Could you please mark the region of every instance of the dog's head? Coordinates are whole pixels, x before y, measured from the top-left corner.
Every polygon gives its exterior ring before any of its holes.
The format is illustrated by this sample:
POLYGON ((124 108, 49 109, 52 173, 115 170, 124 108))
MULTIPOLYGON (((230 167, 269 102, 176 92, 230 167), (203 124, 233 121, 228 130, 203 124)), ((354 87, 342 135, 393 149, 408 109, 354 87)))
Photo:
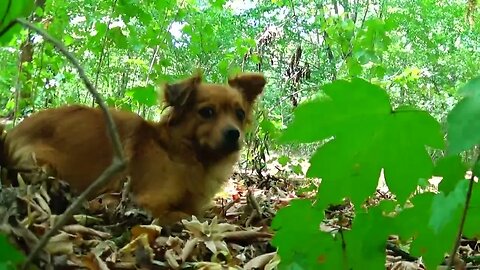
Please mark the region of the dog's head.
POLYGON ((244 131, 252 113, 252 106, 259 94, 263 91, 266 81, 263 75, 258 73, 244 73, 228 80, 228 84, 216 84, 203 82, 201 75, 196 75, 179 82, 165 85, 164 98, 168 106, 172 107, 169 117, 169 125, 176 128, 181 135, 191 141, 196 150, 206 157, 219 158, 239 150, 244 136, 244 131))

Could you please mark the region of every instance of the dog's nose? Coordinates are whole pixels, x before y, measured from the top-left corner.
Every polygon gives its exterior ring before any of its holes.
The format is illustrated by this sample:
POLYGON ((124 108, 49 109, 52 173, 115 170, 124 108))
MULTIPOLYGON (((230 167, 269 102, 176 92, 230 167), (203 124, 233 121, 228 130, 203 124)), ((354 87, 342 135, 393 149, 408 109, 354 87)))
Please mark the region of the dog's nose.
POLYGON ((240 136, 240 133, 238 129, 234 128, 230 128, 224 131, 224 138, 227 143, 236 143, 238 140, 240 136))

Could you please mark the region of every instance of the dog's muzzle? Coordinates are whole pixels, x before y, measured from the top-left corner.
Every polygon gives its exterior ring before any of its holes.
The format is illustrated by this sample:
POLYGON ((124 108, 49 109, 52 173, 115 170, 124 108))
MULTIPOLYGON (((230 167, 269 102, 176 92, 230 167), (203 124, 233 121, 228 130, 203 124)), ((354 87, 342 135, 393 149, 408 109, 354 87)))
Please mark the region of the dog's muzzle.
POLYGON ((228 151, 235 151, 239 149, 239 145, 240 131, 236 128, 231 127, 226 129, 223 134, 223 148, 228 151))

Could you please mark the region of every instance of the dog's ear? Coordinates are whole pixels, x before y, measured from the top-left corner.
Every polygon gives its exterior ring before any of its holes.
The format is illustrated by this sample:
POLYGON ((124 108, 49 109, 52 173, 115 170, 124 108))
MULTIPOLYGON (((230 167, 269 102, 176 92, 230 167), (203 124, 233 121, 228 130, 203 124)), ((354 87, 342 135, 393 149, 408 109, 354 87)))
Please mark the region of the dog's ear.
POLYGON ((244 73, 231 78, 228 80, 228 84, 233 87, 239 89, 242 93, 247 101, 251 103, 256 99, 259 94, 261 94, 266 84, 266 80, 262 73, 244 73))
POLYGON ((202 79, 201 73, 197 72, 191 77, 175 83, 171 84, 166 84, 164 88, 164 98, 167 104, 170 106, 176 107, 185 105, 188 99, 191 94, 197 87, 201 83, 202 79))

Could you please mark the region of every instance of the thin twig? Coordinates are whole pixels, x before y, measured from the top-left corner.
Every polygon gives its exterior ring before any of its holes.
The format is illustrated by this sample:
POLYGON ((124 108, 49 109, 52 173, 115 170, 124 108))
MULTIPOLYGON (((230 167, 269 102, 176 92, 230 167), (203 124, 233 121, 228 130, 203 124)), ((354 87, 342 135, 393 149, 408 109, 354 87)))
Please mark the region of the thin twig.
POLYGON ((147 84, 149 82, 151 73, 152 71, 157 57, 160 47, 158 44, 155 48, 154 53, 150 62, 150 63, 146 79, 147 84))
POLYGON ((15 106, 14 105, 13 120, 13 125, 15 126, 18 117, 19 111, 19 105, 21 86, 21 82, 20 84, 21 78, 21 74, 23 73, 23 69, 22 56, 21 57, 22 53, 21 51, 18 55, 18 64, 19 62, 18 72, 15 84, 14 100, 15 106))
POLYGON ((15 21, 22 25, 33 30, 42 36, 46 40, 53 44, 71 63, 77 70, 80 77, 89 91, 94 97, 96 102, 104 112, 106 117, 109 136, 112 138, 114 156, 123 159, 123 153, 121 145, 119 136, 116 130, 116 126, 114 122, 112 117, 108 111, 108 108, 104 102, 102 98, 98 92, 87 77, 84 70, 80 65, 78 61, 67 49, 67 48, 54 38, 52 37, 46 32, 35 25, 21 18, 17 18, 15 21))
POLYGON ((259 215, 262 215, 263 213, 263 212, 260 207, 260 206, 255 197, 253 193, 252 188, 249 188, 247 195, 248 200, 249 198, 249 202, 250 202, 252 207, 256 210, 259 215))
POLYGON ((103 186, 111 177, 113 175, 121 170, 124 166, 124 161, 119 159, 115 157, 111 165, 83 192, 73 202, 50 230, 46 232, 35 246, 27 258, 22 268, 24 270, 28 269, 29 264, 33 261, 38 254, 45 246, 48 242, 52 236, 54 236, 56 232, 64 226, 67 222, 77 211, 89 195, 89 194, 103 186))
POLYGON ((237 197, 237 198, 231 201, 223 207, 222 212, 223 216, 226 217, 227 211, 237 203, 240 202, 240 197, 237 197))
POLYGON ((113 153, 113 157, 111 165, 85 190, 77 198, 67 209, 63 215, 51 229, 46 233, 42 237, 28 256, 22 268, 27 269, 29 265, 48 242, 51 237, 63 226, 66 224, 69 219, 78 209, 91 193, 106 184, 109 179, 116 173, 122 170, 125 166, 125 161, 119 135, 112 117, 107 107, 99 94, 87 77, 83 69, 75 57, 68 51, 64 45, 52 37, 43 30, 22 18, 17 18, 15 21, 27 28, 34 31, 42 36, 47 41, 53 44, 71 63, 77 70, 79 75, 86 87, 88 89, 103 112, 106 119, 108 133, 112 141, 113 153))
POLYGON ((342 249, 343 263, 343 268, 345 269, 349 269, 348 266, 348 258, 347 254, 346 245, 345 237, 343 231, 344 231, 343 227, 340 227, 338 231, 340 235, 342 243, 341 244, 342 249))
MULTIPOLYGON (((452 248, 446 269, 450 269, 453 265, 457 250, 460 244, 464 226, 466 219, 467 214, 471 199, 474 182, 475 175, 472 169, 472 175, 471 175, 469 184, 466 197, 465 204, 462 215, 456 238, 454 247, 452 248)), ((479 158, 480 156, 477 156, 477 160, 476 160, 475 164, 479 162, 479 158)))
MULTIPOLYGON (((97 63, 97 70, 96 70, 94 86, 96 89, 98 86, 99 76, 101 71, 102 65, 104 61, 106 48, 107 44, 107 39, 112 21, 112 16, 109 16, 109 19, 107 24, 107 28, 105 31, 102 42, 102 46, 99 59, 97 63)), ((114 0, 112 4, 112 15, 115 11, 115 7, 116 7, 117 0, 114 0)), ((96 100, 92 100, 92 107, 95 101, 96 100)))

